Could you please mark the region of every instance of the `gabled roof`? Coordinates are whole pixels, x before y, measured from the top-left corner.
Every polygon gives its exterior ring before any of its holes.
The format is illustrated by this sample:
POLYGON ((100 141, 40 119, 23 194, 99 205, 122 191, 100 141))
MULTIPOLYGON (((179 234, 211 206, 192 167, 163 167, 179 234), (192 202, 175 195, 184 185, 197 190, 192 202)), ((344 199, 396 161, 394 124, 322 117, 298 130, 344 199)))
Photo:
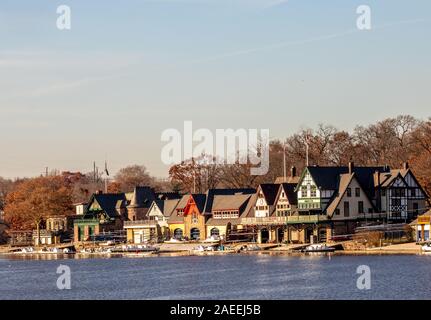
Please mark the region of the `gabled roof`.
POLYGON ((399 178, 406 184, 407 184, 404 179, 400 171, 401 170, 392 170, 389 172, 381 173, 380 176, 380 187, 386 188, 391 186, 394 181, 398 178, 399 178))
MULTIPOLYGON (((301 182, 307 170, 318 188, 326 190, 337 190, 340 177, 340 175, 349 173, 349 168, 346 166, 331 167, 311 166, 307 166, 303 172, 301 178, 301 182)), ((357 180, 369 198, 373 198, 374 196, 375 179, 374 177, 376 172, 382 173, 389 172, 388 168, 384 166, 380 166, 360 167, 354 166, 352 172, 354 173, 357 180)))
POLYGON ((147 186, 137 186, 139 187, 135 187, 132 197, 128 206, 128 207, 133 208, 149 208, 154 200, 156 200, 156 199, 154 191, 151 187, 147 186))
MULTIPOLYGON (((187 206, 186 204, 185 211, 186 211, 189 206, 191 200, 193 200, 194 201, 199 212, 202 214, 204 213, 205 204, 206 200, 206 195, 204 194, 191 194, 188 199, 187 206)), ((187 213, 185 212, 184 212, 185 214, 187 213)))
POLYGON ((179 199, 165 200, 160 200, 158 199, 154 201, 153 202, 151 207, 156 206, 157 206, 162 214, 166 217, 170 217, 175 210, 175 209, 179 202, 179 199))
POLYGON ((258 189, 258 193, 260 189, 261 190, 264 196, 267 205, 273 205, 274 203, 280 187, 280 184, 260 184, 258 189))
MULTIPOLYGON (((420 217, 427 216, 431 216, 431 209, 421 215, 418 216, 420 217)), ((412 225, 411 226, 417 225, 418 221, 418 218, 417 218, 408 225, 412 225)))
POLYGON ((278 200, 281 195, 281 192, 283 189, 288 200, 290 205, 297 205, 297 193, 295 192, 296 184, 297 183, 281 183, 276 197, 276 201, 278 201, 278 200))
POLYGON ((230 195, 243 194, 253 194, 257 191, 256 190, 251 188, 228 188, 224 189, 209 189, 206 193, 205 213, 211 213, 213 209, 212 210, 214 198, 216 196, 226 195, 226 196, 230 195))
POLYGON ((342 200, 347 189, 354 177, 354 174, 341 174, 340 177, 339 182, 338 191, 335 191, 334 196, 331 200, 327 208, 326 207, 326 212, 328 216, 332 217, 340 202, 342 200))
POLYGON ((254 217, 254 207, 257 200, 257 193, 256 193, 252 195, 251 196, 245 209, 241 215, 240 216, 241 218, 248 217, 254 217))
POLYGON ((242 209, 244 209, 248 202, 251 196, 251 194, 236 194, 234 195, 218 195, 214 196, 214 198, 212 208, 212 212, 216 211, 231 210, 236 210, 241 211, 240 214, 242 213, 242 209))
POLYGON ((87 215, 91 206, 94 202, 97 202, 101 208, 103 212, 105 212, 110 218, 114 218, 118 216, 118 214, 116 208, 118 202, 121 201, 126 201, 126 198, 124 193, 111 194, 105 194, 107 193, 103 194, 93 194, 91 199, 88 204, 85 210, 85 215, 87 215))
POLYGON ((183 195, 179 201, 179 202, 176 207, 176 210, 184 210, 184 209, 186 206, 188 202, 190 195, 191 194, 185 194, 187 195, 183 195))

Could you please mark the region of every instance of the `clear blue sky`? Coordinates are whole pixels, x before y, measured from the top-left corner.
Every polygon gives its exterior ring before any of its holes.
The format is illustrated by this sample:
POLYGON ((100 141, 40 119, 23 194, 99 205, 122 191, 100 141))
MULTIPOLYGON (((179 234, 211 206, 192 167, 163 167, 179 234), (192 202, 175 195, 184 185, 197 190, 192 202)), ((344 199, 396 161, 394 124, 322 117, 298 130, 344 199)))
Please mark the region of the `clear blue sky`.
POLYGON ((168 128, 182 129, 184 120, 192 120, 195 128, 269 128, 273 138, 282 138, 304 127, 314 127, 321 122, 333 124, 341 129, 351 130, 356 124, 366 124, 389 117, 407 113, 423 119, 430 116, 431 34, 431 1, 381 0, 377 1, 329 0, 241 0, 61 1, 43 0, 13 1, 1 0, 0 9, 0 176, 10 177, 39 175, 47 165, 50 169, 90 171, 94 159, 102 167, 106 153, 112 172, 128 164, 145 164, 154 175, 167 176, 167 169, 160 161, 161 132, 168 128), (373 29, 369 31, 356 31, 356 7, 364 3, 371 7, 373 29), (56 7, 61 4, 70 5, 72 12, 72 30, 60 32, 56 27, 56 7))

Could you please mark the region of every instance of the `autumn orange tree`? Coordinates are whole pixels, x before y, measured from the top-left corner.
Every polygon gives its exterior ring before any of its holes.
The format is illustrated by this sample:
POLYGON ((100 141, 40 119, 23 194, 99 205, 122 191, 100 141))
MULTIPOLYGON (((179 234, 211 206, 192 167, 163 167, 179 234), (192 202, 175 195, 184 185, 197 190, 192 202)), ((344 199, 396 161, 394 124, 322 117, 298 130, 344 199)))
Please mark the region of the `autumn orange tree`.
POLYGON ((46 177, 40 177, 26 180, 16 185, 13 191, 8 194, 6 198, 6 204, 4 209, 5 213, 5 220, 10 226, 12 230, 27 230, 36 228, 39 231, 42 222, 47 216, 58 215, 68 215, 73 214, 72 197, 71 189, 65 182, 64 178, 59 176, 50 176, 46 177))

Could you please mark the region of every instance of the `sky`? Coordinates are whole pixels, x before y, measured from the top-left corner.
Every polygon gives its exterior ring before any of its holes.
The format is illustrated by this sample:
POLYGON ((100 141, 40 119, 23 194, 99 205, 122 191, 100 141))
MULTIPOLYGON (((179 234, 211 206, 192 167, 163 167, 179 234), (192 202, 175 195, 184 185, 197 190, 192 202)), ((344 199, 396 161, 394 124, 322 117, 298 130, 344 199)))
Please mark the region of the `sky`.
POLYGON ((431 33, 431 2, 427 0, 320 0, 143 0, 105 1, 1 0, 0 6, 0 176, 9 178, 40 175, 46 169, 91 172, 93 160, 102 168, 106 157, 111 173, 129 164, 143 164, 155 176, 166 177, 168 167, 161 162, 162 132, 170 127, 182 131, 184 121, 192 120, 194 129, 243 128, 269 129, 271 138, 282 139, 301 129, 325 123, 347 130, 401 114, 409 114, 422 119, 430 117, 431 33), (357 7, 365 4, 371 8, 371 30, 360 30, 356 27, 357 7), (71 10, 71 30, 59 30, 56 25, 58 5, 68 5, 71 10))

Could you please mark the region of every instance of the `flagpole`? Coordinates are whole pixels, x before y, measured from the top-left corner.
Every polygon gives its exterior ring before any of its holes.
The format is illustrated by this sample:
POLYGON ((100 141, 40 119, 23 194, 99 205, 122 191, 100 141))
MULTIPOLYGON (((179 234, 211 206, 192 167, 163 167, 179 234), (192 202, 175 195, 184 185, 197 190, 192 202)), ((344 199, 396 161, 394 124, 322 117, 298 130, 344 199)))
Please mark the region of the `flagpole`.
POLYGON ((105 171, 106 175, 105 182, 105 193, 108 193, 108 181, 109 173, 107 163, 106 157, 105 159, 105 171))

